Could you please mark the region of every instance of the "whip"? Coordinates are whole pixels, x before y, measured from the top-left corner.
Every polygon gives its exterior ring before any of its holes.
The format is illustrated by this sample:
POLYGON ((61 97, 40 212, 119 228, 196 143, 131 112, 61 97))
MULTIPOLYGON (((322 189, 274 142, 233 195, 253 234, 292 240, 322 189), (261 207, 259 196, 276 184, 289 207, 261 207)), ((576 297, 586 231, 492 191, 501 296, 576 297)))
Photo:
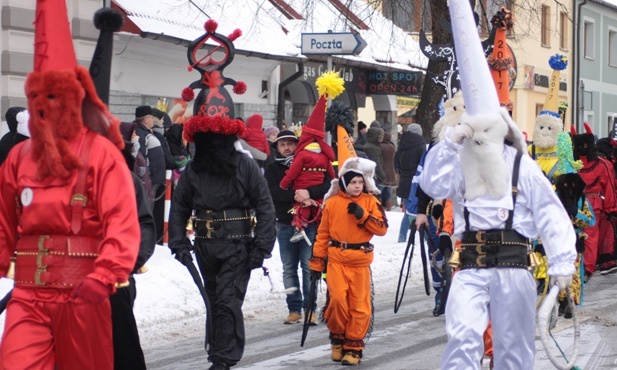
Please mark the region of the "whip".
POLYGON ((545 298, 538 312, 537 323, 540 333, 540 337, 546 353, 551 363, 559 370, 580 370, 579 367, 574 366, 579 352, 580 326, 577 311, 575 307, 573 296, 570 288, 566 288, 568 302, 568 306, 572 314, 574 333, 573 353, 569 361, 550 331, 555 325, 557 316, 556 312, 556 308, 557 297, 559 293, 559 286, 556 284, 551 287, 549 292, 545 298), (549 336, 551 337, 567 363, 565 364, 561 363, 549 352, 548 341, 549 336))

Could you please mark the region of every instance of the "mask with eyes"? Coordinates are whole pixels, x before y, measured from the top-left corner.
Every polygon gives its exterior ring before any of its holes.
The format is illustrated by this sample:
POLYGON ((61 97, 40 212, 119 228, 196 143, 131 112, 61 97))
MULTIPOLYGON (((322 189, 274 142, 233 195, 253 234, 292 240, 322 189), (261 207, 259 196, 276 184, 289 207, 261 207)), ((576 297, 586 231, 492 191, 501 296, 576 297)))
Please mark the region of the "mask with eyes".
POLYGON ((568 174, 560 175, 556 180, 555 186, 557 195, 566 209, 576 207, 578 199, 583 195, 586 184, 578 173, 570 173, 568 174))
POLYGON ((536 119, 533 132, 533 141, 534 145, 540 148, 550 148, 556 146, 558 134, 563 131, 563 126, 562 122, 559 118, 546 114, 541 114, 536 119))
POLYGON ((595 161, 597 158, 597 149, 595 143, 595 139, 593 134, 580 134, 572 136, 573 148, 573 156, 576 161, 582 158, 580 157, 585 157, 589 161, 595 161))
POLYGON ((469 125, 473 130, 473 136, 463 142, 463 148, 459 151, 461 166, 465 182, 465 196, 466 200, 472 200, 480 196, 486 195, 496 200, 507 194, 509 189, 508 180, 508 168, 504 159, 504 141, 508 133, 508 125, 499 114, 479 114, 470 117, 465 113, 461 118, 461 123, 469 125))
POLYGON ((444 139, 443 135, 447 127, 455 126, 460 123, 462 114, 465 113, 465 108, 463 96, 461 91, 459 91, 451 98, 444 102, 444 114, 435 124, 433 128, 432 135, 440 141, 444 139))

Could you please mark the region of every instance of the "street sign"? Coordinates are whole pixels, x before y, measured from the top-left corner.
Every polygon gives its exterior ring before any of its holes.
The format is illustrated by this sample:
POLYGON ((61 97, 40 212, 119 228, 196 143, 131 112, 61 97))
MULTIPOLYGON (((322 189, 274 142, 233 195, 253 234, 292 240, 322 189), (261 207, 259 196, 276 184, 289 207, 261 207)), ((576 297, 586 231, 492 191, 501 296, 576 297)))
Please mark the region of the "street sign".
POLYGON ((366 41, 358 34, 350 33, 302 33, 301 38, 301 46, 302 54, 307 55, 315 54, 322 55, 359 55, 361 52, 367 45, 366 41))

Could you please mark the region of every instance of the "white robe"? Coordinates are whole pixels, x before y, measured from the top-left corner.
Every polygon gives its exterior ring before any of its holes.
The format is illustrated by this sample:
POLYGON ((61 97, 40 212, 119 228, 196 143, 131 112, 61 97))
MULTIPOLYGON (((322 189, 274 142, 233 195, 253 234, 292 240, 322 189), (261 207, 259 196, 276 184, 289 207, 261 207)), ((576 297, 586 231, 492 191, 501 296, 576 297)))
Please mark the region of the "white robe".
MULTIPOLYGON (((525 269, 514 268, 463 269, 454 275, 446 309, 446 330, 448 337, 448 344, 442 358, 442 369, 481 369, 480 363, 483 353, 483 333, 490 317, 493 325, 494 369, 533 369, 534 351, 536 289, 531 273, 525 269)), ((575 272, 574 262, 576 258, 575 237, 571 221, 548 181, 537 165, 528 155, 524 154, 521 160, 518 184, 518 190, 512 228, 529 239, 541 238, 548 258, 550 276, 569 276, 575 272)), ((463 213, 465 184, 458 153, 462 146, 450 141, 448 129, 443 140, 434 146, 427 154, 419 183, 423 191, 433 198, 442 199, 453 199, 455 236, 459 238, 465 229, 465 222, 463 213)), ((470 230, 504 229, 508 211, 512 209, 511 194, 499 199, 491 199, 485 196, 466 203, 469 213, 470 230)), ((509 183, 511 183, 512 169, 516 152, 514 148, 505 146, 504 157, 509 170, 509 183)))

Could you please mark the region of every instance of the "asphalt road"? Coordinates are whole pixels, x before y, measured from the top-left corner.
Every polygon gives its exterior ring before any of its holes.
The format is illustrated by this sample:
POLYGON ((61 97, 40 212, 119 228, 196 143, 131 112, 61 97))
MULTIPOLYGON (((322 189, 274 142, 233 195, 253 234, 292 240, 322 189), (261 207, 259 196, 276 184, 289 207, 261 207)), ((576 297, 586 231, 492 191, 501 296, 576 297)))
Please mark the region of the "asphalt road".
MULTIPOLYGON (((433 298, 425 295, 421 286, 408 287, 402 306, 397 314, 393 313, 394 293, 375 295, 375 323, 371 337, 367 342, 360 368, 364 369, 419 370, 439 369, 440 357, 446 344, 445 317, 432 317, 433 298)), ((284 325, 281 320, 263 320, 251 319, 246 321, 247 343, 243 360, 233 369, 350 369, 331 361, 327 327, 323 323, 311 328, 304 347, 300 347, 302 324, 284 325)), ((586 287, 584 305, 578 310, 581 323, 580 350, 576 365, 585 370, 603 369, 617 369, 617 296, 615 287, 617 275, 600 276, 597 272, 586 287)), ((144 349, 149 369, 206 369, 210 366, 203 348, 203 335, 197 336, 195 330, 189 330, 193 337, 183 337, 179 332, 176 339, 155 343, 144 349)), ((572 354, 573 333, 572 320, 560 319, 552 332, 557 342, 567 355, 572 354)), ((534 369, 555 369, 548 360, 538 334, 536 340, 536 357, 534 369)), ((185 327, 204 328, 204 318, 186 318, 185 327)), ((550 352, 561 359, 558 348, 554 347, 550 352)))

